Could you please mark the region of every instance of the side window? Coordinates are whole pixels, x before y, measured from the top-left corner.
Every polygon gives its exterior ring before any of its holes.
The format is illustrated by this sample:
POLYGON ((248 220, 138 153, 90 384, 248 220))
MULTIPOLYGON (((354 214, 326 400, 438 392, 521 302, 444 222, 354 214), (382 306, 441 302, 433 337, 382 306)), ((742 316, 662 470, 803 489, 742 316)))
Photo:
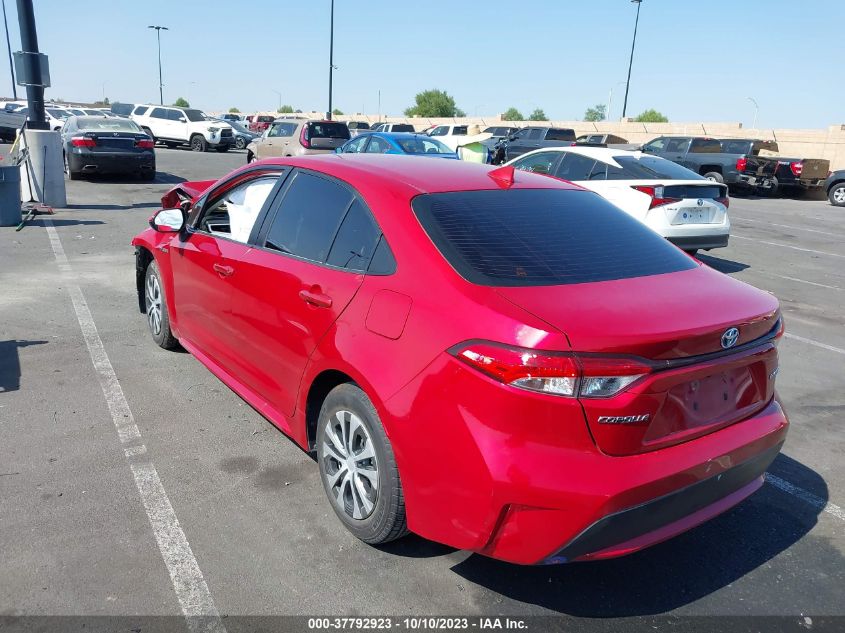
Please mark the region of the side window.
POLYGON ((171 109, 167 111, 168 119, 172 121, 177 121, 178 123, 181 117, 187 121, 187 119, 182 111, 171 109))
POLYGON ((467 135, 468 127, 469 126, 455 126, 453 130, 453 135, 467 135))
POLYGON ((448 134, 449 128, 448 126, 439 126, 432 130, 429 135, 433 137, 436 136, 444 136, 448 134))
POLYGON ((389 151, 391 147, 387 141, 383 139, 376 136, 370 136, 370 142, 366 149, 366 153, 385 153, 389 151))
POLYGON ((352 203, 342 222, 329 252, 326 263, 331 265, 362 272, 367 270, 380 236, 380 231, 370 213, 357 198, 352 203))
POLYGON ((571 152, 567 152, 559 164, 555 174, 559 178, 571 181, 579 181, 588 180, 589 176, 592 172, 596 160, 571 152))
POLYGON ((653 140, 645 145, 643 149, 650 152, 657 153, 665 151, 666 141, 667 139, 661 137, 653 140))
POLYGON ((257 217, 269 195, 279 178, 278 174, 259 176, 246 182, 241 183, 231 188, 204 210, 197 229, 216 235, 220 235, 244 243, 248 241, 257 217))
POLYGON ((276 137, 283 136, 282 132, 282 128, 283 124, 279 123, 275 123, 270 126, 267 135, 269 137, 276 137))
POLYGON ((344 153, 357 153, 361 152, 365 143, 369 136, 362 136, 346 144, 344 148, 344 153))
POLYGON ((528 134, 527 140, 538 140, 542 139, 543 134, 544 130, 541 128, 531 128, 528 134))
POLYGON ((538 173, 546 174, 550 174, 555 161, 558 157, 558 153, 552 152, 542 152, 519 158, 513 166, 521 170, 538 173))
POLYGON ((547 132, 545 140, 566 141, 575 141, 575 136, 573 131, 568 129, 564 129, 550 128, 547 132))
POLYGON ((722 151, 719 141, 712 139, 694 139, 691 144, 690 151, 692 153, 718 153, 722 151))
POLYGON ((587 180, 597 181, 600 180, 607 180, 608 164, 598 160, 596 160, 588 175, 587 180))
POLYGON ((299 173, 295 177, 284 197, 274 217, 265 242, 267 248, 294 255, 318 262, 325 262, 331 246, 332 239, 352 200, 352 194, 348 189, 330 180, 306 173, 299 173))
POLYGON ((147 106, 138 106, 134 109, 133 114, 136 115, 142 115, 146 113, 149 109, 147 106))
POLYGON ((666 145, 666 149, 663 151, 670 152, 676 152, 680 153, 686 151, 689 145, 689 139, 668 139, 666 145))
POLYGON ((152 110, 150 116, 151 118, 164 119, 168 119, 168 114, 166 109, 157 107, 152 110))

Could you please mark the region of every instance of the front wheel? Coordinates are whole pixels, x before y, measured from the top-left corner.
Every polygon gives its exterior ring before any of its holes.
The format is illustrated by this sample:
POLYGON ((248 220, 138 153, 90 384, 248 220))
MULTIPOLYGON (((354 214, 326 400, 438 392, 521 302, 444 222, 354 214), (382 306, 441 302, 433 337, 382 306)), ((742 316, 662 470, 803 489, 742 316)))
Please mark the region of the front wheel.
POLYGON ((241 150, 245 148, 247 144, 246 140, 242 137, 237 137, 235 141, 235 145, 236 149, 241 150))
POLYGON ((199 152, 206 152, 208 145, 206 140, 202 135, 197 134, 192 137, 190 141, 190 146, 192 151, 199 152))
POLYGON ((704 178, 711 181, 719 183, 723 183, 724 179, 721 173, 717 172, 708 172, 703 174, 704 178))
POLYGON ((145 302, 148 324, 153 340, 164 349, 175 349, 178 345, 178 341, 170 329, 168 312, 166 299, 164 294, 162 278, 157 262, 152 261, 147 268, 145 278, 145 302))
POLYGON ((253 163, 257 161, 258 157, 253 154, 252 152, 248 152, 247 157, 247 163, 253 163))
POLYGON ((828 192, 828 199, 833 206, 838 206, 840 207, 845 206, 845 182, 836 183, 828 192))
POLYGON ((322 406, 318 422, 316 451, 322 483, 334 511, 346 528, 359 539, 370 544, 382 544, 399 538, 408 533, 402 487, 392 448, 373 405, 364 392, 356 385, 348 383, 337 387, 329 393, 322 406))

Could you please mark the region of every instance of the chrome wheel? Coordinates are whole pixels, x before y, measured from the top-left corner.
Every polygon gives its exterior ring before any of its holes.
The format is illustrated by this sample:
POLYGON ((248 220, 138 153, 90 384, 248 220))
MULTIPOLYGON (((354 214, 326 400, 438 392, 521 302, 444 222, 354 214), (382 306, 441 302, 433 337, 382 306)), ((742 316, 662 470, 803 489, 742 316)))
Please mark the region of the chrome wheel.
POLYGON ((149 275, 147 280, 146 289, 146 299, 147 313, 149 326, 153 334, 157 336, 161 333, 162 323, 162 296, 158 278, 154 275, 149 275))
POLYGON ((339 410, 325 422, 325 441, 322 445, 320 459, 332 500, 338 509, 353 519, 362 520, 370 516, 374 510, 378 496, 379 477, 378 464, 371 437, 367 428, 358 416, 347 410, 339 410))
POLYGON ((836 187, 832 192, 832 197, 835 204, 840 205, 845 205, 845 187, 836 187))

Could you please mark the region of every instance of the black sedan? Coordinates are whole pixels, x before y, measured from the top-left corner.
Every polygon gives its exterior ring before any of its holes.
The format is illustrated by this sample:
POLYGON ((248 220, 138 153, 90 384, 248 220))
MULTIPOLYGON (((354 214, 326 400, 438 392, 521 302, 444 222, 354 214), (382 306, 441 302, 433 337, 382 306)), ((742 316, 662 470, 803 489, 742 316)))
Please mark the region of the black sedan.
POLYGON ((154 179, 156 169, 154 148, 154 142, 136 123, 127 119, 92 116, 70 116, 62 129, 63 147, 65 170, 70 180, 75 180, 86 174, 129 174, 138 175, 141 179, 150 181, 154 179))
POLYGON ((237 121, 222 119, 232 127, 234 138, 234 145, 236 149, 243 149, 250 143, 262 135, 252 132, 239 121, 237 121))

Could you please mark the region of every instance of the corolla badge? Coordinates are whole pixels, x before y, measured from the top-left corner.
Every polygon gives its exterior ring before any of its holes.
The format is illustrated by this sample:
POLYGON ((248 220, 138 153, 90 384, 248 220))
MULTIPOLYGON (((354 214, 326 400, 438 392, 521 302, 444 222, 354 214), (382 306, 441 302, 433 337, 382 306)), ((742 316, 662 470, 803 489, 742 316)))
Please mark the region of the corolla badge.
POLYGON ((723 349, 727 349, 733 347, 737 343, 739 336, 739 330, 735 327, 731 327, 724 332, 721 337, 721 345, 723 349))

